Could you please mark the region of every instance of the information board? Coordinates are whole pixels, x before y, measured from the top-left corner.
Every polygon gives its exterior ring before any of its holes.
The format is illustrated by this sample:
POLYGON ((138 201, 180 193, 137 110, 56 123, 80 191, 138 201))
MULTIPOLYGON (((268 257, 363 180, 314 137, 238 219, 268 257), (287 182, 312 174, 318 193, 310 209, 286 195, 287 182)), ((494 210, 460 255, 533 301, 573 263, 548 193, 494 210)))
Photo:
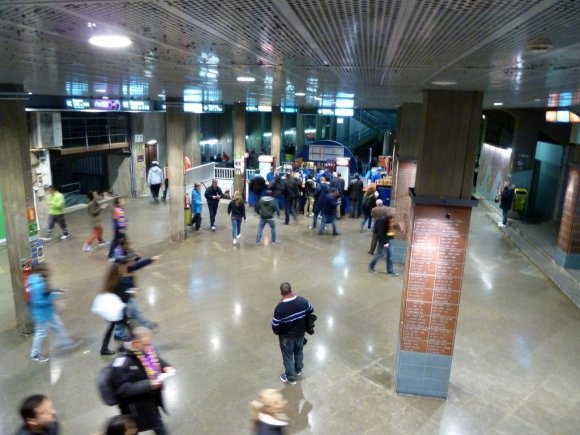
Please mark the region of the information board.
POLYGON ((413 211, 407 276, 405 280, 401 314, 400 350, 452 356, 456 329, 465 260, 471 208, 459 207, 446 207, 416 204, 413 211))
POLYGON ((309 145, 309 154, 308 161, 322 161, 335 160, 339 157, 344 157, 344 147, 340 146, 318 145, 309 145))

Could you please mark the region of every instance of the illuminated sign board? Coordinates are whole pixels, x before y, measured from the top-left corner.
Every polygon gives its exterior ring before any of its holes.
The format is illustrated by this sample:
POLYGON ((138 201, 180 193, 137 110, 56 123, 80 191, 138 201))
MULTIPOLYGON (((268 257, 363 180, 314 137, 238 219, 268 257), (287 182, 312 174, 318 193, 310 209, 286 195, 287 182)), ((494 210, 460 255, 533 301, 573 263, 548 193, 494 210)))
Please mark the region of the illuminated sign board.
POLYGON ((73 109, 77 110, 90 109, 91 107, 91 100, 89 99, 67 99, 66 98, 65 103, 67 109, 73 109))
POLYGON ((223 113, 224 111, 224 107, 222 103, 205 103, 202 108, 204 113, 223 113))
POLYGON ((580 117, 574 113, 570 111, 566 110, 560 110, 556 111, 546 111, 546 121, 549 122, 577 123, 580 123, 580 117))
POLYGON ((149 101, 137 100, 126 100, 122 101, 122 106, 123 110, 136 111, 147 111, 151 110, 151 104, 149 101))
POLYGON ((121 110, 121 104, 120 100, 112 99, 94 99, 93 102, 93 109, 100 110, 109 110, 116 111, 121 110))

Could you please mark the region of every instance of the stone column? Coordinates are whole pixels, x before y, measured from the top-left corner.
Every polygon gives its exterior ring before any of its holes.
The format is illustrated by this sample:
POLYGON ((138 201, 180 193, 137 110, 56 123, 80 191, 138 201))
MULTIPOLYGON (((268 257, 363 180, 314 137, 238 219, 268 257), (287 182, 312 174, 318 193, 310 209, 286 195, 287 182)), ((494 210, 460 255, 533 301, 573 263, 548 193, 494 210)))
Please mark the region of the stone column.
POLYGON ((21 267, 22 262, 32 258, 27 221, 27 208, 34 207, 28 134, 24 101, 12 101, 2 100, 0 104, 0 143, 2 147, 0 154, 0 190, 2 197, 7 244, 7 249, 14 302, 17 331, 22 334, 32 334, 33 326, 25 300, 24 283, 21 267))
MULTIPOLYGON (((295 141, 296 149, 296 154, 298 155, 302 150, 304 146, 304 122, 303 115, 302 115, 298 112, 296 115, 296 143, 295 141)), ((305 161, 307 160, 306 158, 305 161)))
POLYGON ((144 113, 130 113, 131 136, 129 140, 131 144, 132 154, 133 176, 131 192, 133 196, 142 196, 149 195, 149 187, 147 184, 147 178, 145 152, 145 142, 151 138, 145 137, 144 132, 144 113))
POLYGON ((580 164, 570 164, 566 186, 562 214, 554 258, 559 265, 566 268, 580 269, 580 164))
POLYGON ((415 188, 417 159, 420 146, 422 127, 422 103, 404 103, 398 110, 397 128, 398 155, 394 164, 392 204, 396 211, 396 219, 400 226, 396 239, 393 243, 394 262, 404 264, 406 260, 409 227, 410 225, 409 218, 411 211, 411 201, 408 193, 410 188, 415 188))
POLYGON ((271 155, 275 157, 275 165, 277 166, 281 165, 284 159, 281 156, 281 142, 282 138, 281 123, 282 119, 280 106, 272 106, 271 119, 271 155))
POLYGON ((201 165, 201 147, 199 143, 201 135, 201 115, 194 113, 184 113, 185 119, 185 155, 190 158, 191 163, 193 168, 194 167, 201 165))
POLYGON ((324 118, 324 116, 320 115, 316 115, 315 118, 315 125, 316 133, 315 140, 318 141, 323 139, 324 118))
MULTIPOLYGON (((234 160, 239 159, 243 160, 246 148, 245 145, 246 123, 245 114, 246 116, 246 107, 245 102, 234 103, 233 118, 233 135, 234 139, 233 148, 233 156, 234 160)), ((243 172, 234 171, 234 184, 232 194, 236 191, 240 191, 246 199, 245 190, 245 186, 246 180, 245 173, 245 167, 243 172)), ((274 134, 271 139, 274 140, 274 134)))
POLYGON ((470 92, 426 91, 424 95, 422 140, 419 151, 416 187, 411 195, 412 203, 408 246, 400 319, 399 336, 395 365, 395 389, 400 393, 446 398, 448 392, 468 237, 471 209, 478 202, 471 199, 471 187, 475 154, 481 118, 482 92, 470 92))
POLYGON ((169 186, 170 222, 170 233, 171 241, 176 242, 181 242, 185 240, 186 236, 186 227, 184 205, 185 186, 184 185, 184 154, 185 134, 184 119, 185 115, 180 107, 176 107, 168 106, 166 110, 166 138, 168 161, 169 186))

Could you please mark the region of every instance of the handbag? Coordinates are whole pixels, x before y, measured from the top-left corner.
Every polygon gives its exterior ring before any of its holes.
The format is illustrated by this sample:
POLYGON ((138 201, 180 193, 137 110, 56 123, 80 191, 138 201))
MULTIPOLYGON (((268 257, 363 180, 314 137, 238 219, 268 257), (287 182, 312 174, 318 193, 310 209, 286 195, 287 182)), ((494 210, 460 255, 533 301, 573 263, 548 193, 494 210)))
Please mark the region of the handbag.
POLYGON ((122 320, 124 311, 126 305, 115 293, 100 293, 96 295, 91 308, 91 311, 105 320, 112 322, 116 322, 122 320))

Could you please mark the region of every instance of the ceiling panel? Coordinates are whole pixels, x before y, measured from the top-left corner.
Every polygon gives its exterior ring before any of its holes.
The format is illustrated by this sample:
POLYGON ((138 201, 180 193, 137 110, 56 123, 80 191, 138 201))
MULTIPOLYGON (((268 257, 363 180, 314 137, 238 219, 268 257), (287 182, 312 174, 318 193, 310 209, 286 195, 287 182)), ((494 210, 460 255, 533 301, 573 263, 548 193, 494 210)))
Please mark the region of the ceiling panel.
POLYGON ((9 0, 0 2, 0 82, 21 84, 31 92, 88 96, 103 88, 113 96, 135 96, 155 98, 162 92, 171 97, 182 97, 184 89, 195 87, 221 90, 225 104, 238 101, 250 94, 267 95, 275 105, 294 91, 308 92, 308 96, 297 103, 315 104, 314 97, 340 92, 355 93, 356 107, 392 108, 405 101, 420 101, 423 89, 436 87, 431 82, 438 80, 452 80, 458 83, 445 89, 484 90, 484 105, 489 106, 500 98, 514 107, 542 107, 551 93, 580 89, 580 43, 580 1, 560 0, 159 0, 99 0, 87 1, 9 0), (108 32, 123 33, 133 40, 132 46, 119 51, 99 49, 86 43, 91 35, 108 32), (528 47, 531 40, 545 40, 552 46, 546 53, 532 53, 528 47), (235 78, 242 74, 255 76, 256 83, 240 84, 235 78))

